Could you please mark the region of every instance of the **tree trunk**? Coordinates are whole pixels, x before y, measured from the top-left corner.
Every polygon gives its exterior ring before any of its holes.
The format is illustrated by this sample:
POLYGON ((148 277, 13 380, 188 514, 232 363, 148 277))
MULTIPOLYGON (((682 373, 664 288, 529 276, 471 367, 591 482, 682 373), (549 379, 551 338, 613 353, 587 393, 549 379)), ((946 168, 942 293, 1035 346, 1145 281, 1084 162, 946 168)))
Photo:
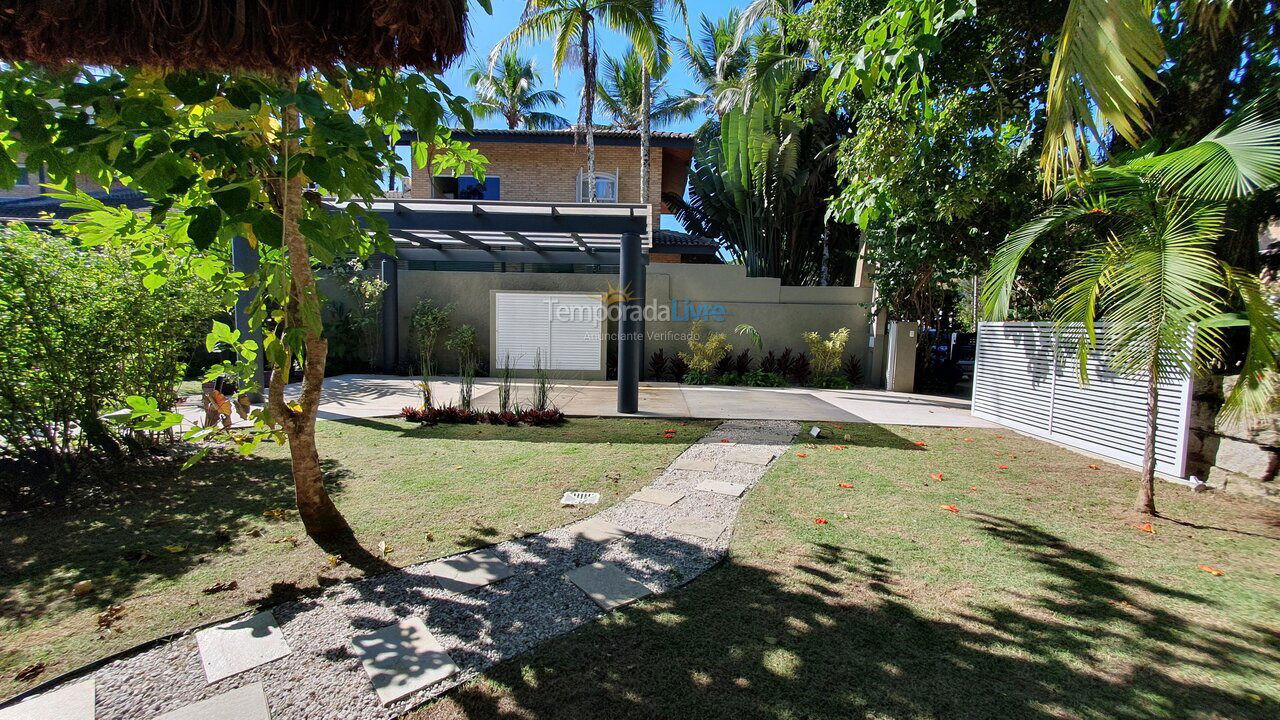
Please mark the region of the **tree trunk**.
POLYGON ((1154 355, 1148 367, 1147 394, 1147 424, 1145 437, 1142 472, 1139 491, 1135 509, 1138 513, 1146 515, 1156 515, 1154 499, 1155 451, 1158 408, 1158 358, 1154 355))
POLYGON ((581 38, 582 60, 584 73, 583 108, 584 127, 587 152, 587 168, 588 202, 595 203, 597 199, 595 165, 594 126, 593 117, 596 77, 590 42, 590 19, 585 17, 581 27, 581 38))
POLYGON ((642 64, 641 71, 642 93, 640 141, 640 150, 641 154, 640 165, 640 203, 645 204, 649 203, 650 156, 651 130, 651 106, 652 96, 651 79, 648 68, 642 64))
MULTIPOLYGON (((295 406, 287 406, 283 399, 283 386, 287 379, 290 363, 274 370, 269 394, 272 414, 283 426, 288 438, 298 511, 307 533, 315 539, 351 535, 351 529, 327 493, 315 441, 315 426, 327 353, 327 341, 323 338, 319 296, 305 239, 299 230, 298 221, 302 211, 303 176, 297 174, 279 181, 283 226, 283 240, 291 276, 290 307, 286 308, 289 326, 302 328, 304 348, 302 392, 295 406)), ((298 128, 298 113, 292 105, 282 109, 282 133, 289 134, 298 128)), ((290 155, 298 152, 297 142, 289 138, 282 143, 280 168, 283 173, 290 155)))

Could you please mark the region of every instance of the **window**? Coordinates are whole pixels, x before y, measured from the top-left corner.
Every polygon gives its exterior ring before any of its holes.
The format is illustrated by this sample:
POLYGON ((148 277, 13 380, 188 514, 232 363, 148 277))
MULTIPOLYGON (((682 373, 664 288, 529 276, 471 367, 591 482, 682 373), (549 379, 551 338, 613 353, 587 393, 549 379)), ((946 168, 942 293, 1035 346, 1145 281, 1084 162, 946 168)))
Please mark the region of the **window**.
POLYGON ((17 167, 17 179, 16 186, 27 186, 31 185, 29 172, 25 164, 19 164, 17 167))
MULTIPOLYGON (((597 201, 614 203, 618 201, 617 188, 617 175, 596 171, 596 191, 597 201)), ((578 184, 578 202, 588 202, 590 198, 587 173, 580 170, 578 184)))
POLYGON ((480 181, 471 176, 434 176, 435 197, 443 199, 486 200, 495 201, 500 200, 500 178, 488 175, 484 181, 480 181))

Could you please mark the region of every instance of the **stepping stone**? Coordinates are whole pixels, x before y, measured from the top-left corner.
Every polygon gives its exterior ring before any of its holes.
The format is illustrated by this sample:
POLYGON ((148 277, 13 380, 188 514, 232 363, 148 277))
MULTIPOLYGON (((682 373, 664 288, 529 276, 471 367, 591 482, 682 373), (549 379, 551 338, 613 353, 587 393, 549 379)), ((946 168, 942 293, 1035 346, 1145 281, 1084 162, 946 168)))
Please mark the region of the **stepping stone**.
POLYGON ((577 491, 568 491, 563 494, 560 502, 563 505, 573 505, 598 504, 600 500, 600 494, 595 492, 577 491))
POLYGON ((735 497, 740 497, 748 489, 746 485, 743 485, 718 481, 708 480, 701 483, 695 487, 695 490, 720 494, 735 497))
POLYGON ((704 472, 710 472, 715 470, 717 461, 711 460, 683 459, 678 459, 671 464, 671 469, 678 470, 704 472))
POLYGON ((666 506, 672 506, 681 499, 685 497, 685 493, 646 487, 632 495, 629 499, 666 506))
POLYGON ((429 563, 427 567, 443 590, 454 592, 463 593, 506 578, 514 574, 512 569, 493 549, 484 549, 429 563))
POLYGON ((352 642, 376 690, 382 704, 386 705, 409 694, 455 674, 458 669, 442 644, 429 632, 421 618, 413 616, 369 634, 355 637, 352 642))
POLYGON ((739 451, 729 456, 730 461, 758 465, 768 465, 777 454, 771 451, 755 450, 749 450, 747 451, 739 451))
POLYGON ((630 532, 626 529, 604 520, 592 518, 572 526, 572 533, 575 537, 594 542, 606 542, 623 537, 630 532))
POLYGON ((196 638, 208 684, 289 655, 291 651, 271 611, 266 611, 250 617, 231 621, 197 632, 196 638))
POLYGON ((248 685, 184 707, 157 717, 153 720, 270 720, 270 714, 261 682, 248 685))
POLYGON ((64 686, 52 691, 30 698, 10 707, 0 709, 0 720, 91 720, 95 719, 95 683, 92 677, 87 680, 64 686))
POLYGON ((691 536, 714 541, 728 528, 728 523, 685 518, 681 518, 671 524, 667 529, 671 532, 682 535, 691 536))
POLYGON ((578 567, 565 576, 604 610, 608 611, 634 601, 651 593, 649 589, 626 574, 615 564, 599 562, 578 567))

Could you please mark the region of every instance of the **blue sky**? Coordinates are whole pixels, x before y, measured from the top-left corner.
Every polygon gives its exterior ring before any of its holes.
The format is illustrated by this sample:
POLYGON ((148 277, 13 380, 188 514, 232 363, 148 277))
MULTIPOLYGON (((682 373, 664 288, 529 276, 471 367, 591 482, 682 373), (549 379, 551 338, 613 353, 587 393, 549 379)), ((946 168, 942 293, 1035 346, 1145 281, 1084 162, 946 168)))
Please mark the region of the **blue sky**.
MULTIPOLYGON (((471 34, 468 44, 468 54, 445 73, 444 79, 455 93, 471 95, 465 79, 466 71, 477 58, 485 59, 492 48, 517 25, 525 5, 524 0, 493 0, 493 15, 489 15, 473 1, 469 15, 471 34)), ((553 87, 565 96, 565 102, 557 113, 573 121, 577 119, 582 83, 580 67, 566 67, 556 83, 550 41, 537 45, 522 45, 519 52, 534 59, 546 87, 553 87)), ((712 0, 686 0, 691 23, 696 30, 699 14, 703 13, 712 18, 722 17, 736 3, 716 2, 712 0)), ((673 91, 696 88, 683 61, 677 54, 667 77, 667 87, 673 91)), ((599 36, 602 51, 617 56, 628 48, 625 38, 601 28, 599 36)), ((675 122, 661 130, 690 132, 702 123, 701 118, 675 122)), ((684 38, 684 28, 677 29, 672 22, 668 22, 668 31, 676 38, 684 38)), ((479 123, 483 127, 497 127, 501 120, 495 118, 479 123)))

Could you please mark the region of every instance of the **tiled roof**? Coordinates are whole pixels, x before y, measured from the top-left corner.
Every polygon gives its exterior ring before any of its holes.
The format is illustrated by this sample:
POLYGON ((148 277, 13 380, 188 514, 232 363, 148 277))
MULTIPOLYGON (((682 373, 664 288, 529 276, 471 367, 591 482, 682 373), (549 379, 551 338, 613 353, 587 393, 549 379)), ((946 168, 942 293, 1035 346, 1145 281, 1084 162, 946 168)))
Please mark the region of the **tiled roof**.
POLYGON ((699 254, 716 254, 720 248, 720 243, 714 239, 668 230, 657 230, 653 232, 652 245, 656 251, 669 251, 692 252, 699 254))

